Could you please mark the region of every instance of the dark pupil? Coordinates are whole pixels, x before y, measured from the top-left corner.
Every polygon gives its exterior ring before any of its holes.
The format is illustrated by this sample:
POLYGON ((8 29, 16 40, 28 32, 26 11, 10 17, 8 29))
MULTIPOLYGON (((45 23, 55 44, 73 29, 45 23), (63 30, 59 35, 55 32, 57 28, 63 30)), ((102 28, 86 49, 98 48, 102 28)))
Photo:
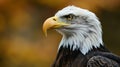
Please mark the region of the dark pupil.
POLYGON ((73 20, 73 19, 77 17, 73 14, 67 14, 69 15, 65 15, 61 17, 61 18, 65 19, 69 21, 73 20))
POLYGON ((65 15, 67 16, 63 16, 68 19, 71 18, 72 20, 72 15, 65 15))

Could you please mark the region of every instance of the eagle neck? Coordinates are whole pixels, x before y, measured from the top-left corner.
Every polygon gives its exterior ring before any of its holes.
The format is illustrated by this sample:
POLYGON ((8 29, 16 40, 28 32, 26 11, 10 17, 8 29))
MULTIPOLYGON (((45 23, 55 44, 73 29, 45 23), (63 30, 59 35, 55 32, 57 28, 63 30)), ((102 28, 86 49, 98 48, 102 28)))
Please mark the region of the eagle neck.
POLYGON ((100 32, 94 33, 96 32, 92 33, 85 33, 87 32, 81 33, 81 31, 76 32, 78 33, 73 33, 73 34, 68 36, 64 35, 63 36, 59 46, 59 50, 61 46, 67 48, 68 48, 69 45, 69 47, 72 51, 76 50, 80 50, 83 55, 84 53, 84 55, 94 48, 99 48, 101 44, 102 46, 103 44, 102 39, 102 35, 100 34, 96 34, 100 32))

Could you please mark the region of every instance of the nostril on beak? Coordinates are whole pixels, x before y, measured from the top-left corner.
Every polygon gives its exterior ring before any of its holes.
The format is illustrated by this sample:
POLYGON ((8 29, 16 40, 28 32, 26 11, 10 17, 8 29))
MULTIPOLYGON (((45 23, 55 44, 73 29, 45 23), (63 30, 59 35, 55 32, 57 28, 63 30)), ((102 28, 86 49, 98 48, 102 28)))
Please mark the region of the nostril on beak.
POLYGON ((53 18, 54 21, 57 21, 55 20, 57 19, 53 18))

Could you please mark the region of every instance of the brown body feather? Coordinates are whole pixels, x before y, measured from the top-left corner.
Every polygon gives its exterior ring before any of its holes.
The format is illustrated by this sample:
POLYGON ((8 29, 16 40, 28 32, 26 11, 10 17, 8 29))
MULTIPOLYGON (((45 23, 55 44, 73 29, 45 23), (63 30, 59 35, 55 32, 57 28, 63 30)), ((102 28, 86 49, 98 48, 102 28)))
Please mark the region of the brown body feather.
POLYGON ((58 55, 52 67, 119 67, 120 65, 120 58, 117 56, 108 51, 104 46, 100 46, 102 47, 95 49, 97 48, 95 48, 90 51, 85 55, 82 54, 79 50, 75 50, 73 51, 69 49, 69 46, 68 48, 62 47, 60 49, 58 53, 58 55))

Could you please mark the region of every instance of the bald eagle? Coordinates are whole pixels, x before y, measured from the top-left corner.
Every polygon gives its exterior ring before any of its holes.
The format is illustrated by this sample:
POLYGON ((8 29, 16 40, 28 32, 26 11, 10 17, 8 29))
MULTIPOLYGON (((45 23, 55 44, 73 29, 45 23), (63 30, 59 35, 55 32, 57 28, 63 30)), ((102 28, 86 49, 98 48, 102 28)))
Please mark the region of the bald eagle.
POLYGON ((101 24, 100 22, 94 13, 88 10, 84 9, 74 6, 68 6, 64 8, 63 9, 58 11, 55 15, 55 16, 49 18, 44 22, 43 26, 43 30, 46 36, 47 34, 47 30, 50 29, 54 29, 59 32, 59 33, 63 35, 63 36, 58 48, 58 53, 55 61, 52 67, 120 67, 120 57, 114 54, 107 49, 104 45, 102 39, 102 33, 101 24))

